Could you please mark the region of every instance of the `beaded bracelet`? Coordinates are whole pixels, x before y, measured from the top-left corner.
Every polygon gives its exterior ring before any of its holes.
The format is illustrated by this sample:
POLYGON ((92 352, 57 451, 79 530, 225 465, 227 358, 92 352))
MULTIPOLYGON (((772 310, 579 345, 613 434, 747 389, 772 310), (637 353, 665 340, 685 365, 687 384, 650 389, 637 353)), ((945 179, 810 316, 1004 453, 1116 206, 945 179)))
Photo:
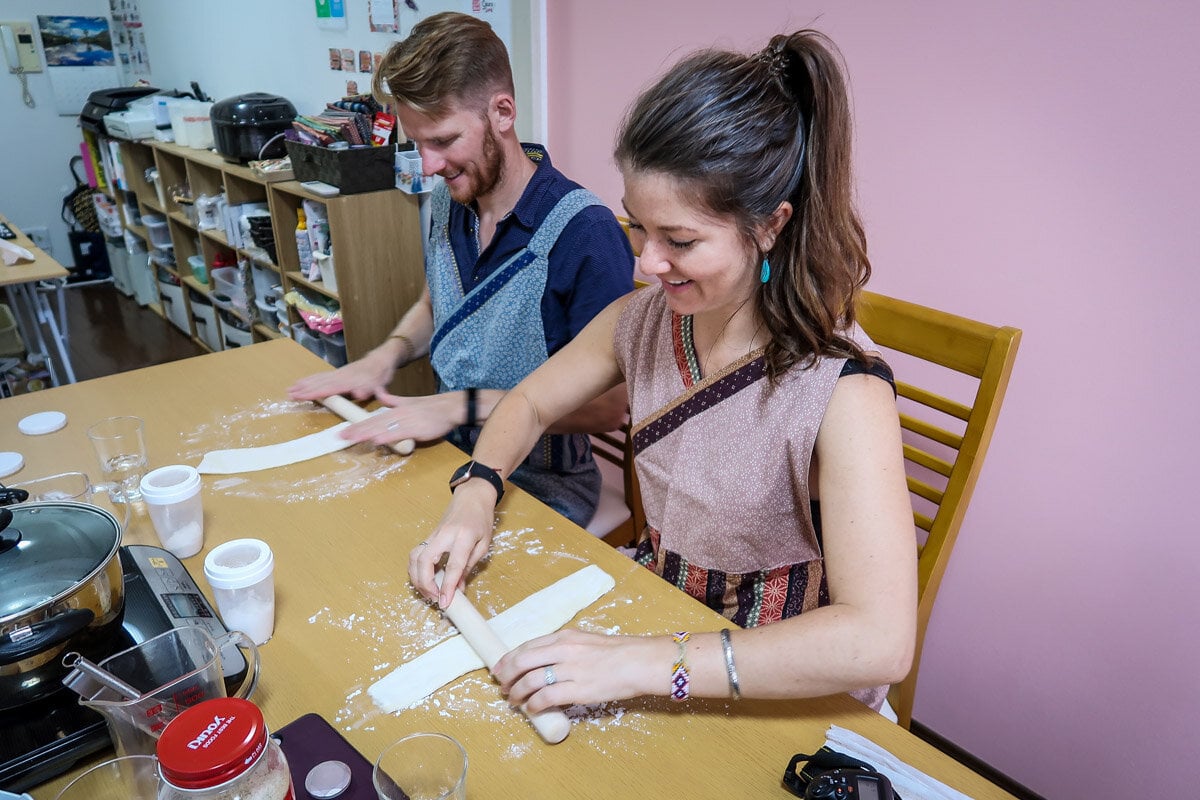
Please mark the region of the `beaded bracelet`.
POLYGON ((728 681, 734 699, 740 699, 741 695, 738 675, 734 661, 730 633, 730 629, 722 629, 720 633, 728 681))
POLYGON ((690 632, 677 632, 672 634, 672 638, 679 647, 679 654, 673 666, 673 671, 671 681, 670 697, 673 701, 680 702, 688 700, 690 692, 690 676, 686 662, 686 643, 690 638, 690 632))

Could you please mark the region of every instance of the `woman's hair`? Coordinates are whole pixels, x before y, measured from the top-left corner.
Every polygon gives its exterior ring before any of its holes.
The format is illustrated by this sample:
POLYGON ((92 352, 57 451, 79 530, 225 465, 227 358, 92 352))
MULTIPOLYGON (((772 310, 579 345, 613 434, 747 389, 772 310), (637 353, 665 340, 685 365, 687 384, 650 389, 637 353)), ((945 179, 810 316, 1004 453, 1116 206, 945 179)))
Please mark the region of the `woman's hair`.
POLYGON ((456 12, 443 12, 429 17, 414 25, 409 36, 393 45, 385 54, 373 78, 372 92, 381 103, 401 103, 419 112, 435 117, 447 113, 454 104, 482 111, 495 92, 514 93, 511 68, 506 47, 488 23, 476 17, 456 12))
POLYGON ((871 273, 863 227, 851 200, 851 122, 848 96, 837 49, 823 34, 808 30, 774 37, 762 52, 750 55, 714 50, 702 51, 683 60, 635 101, 618 134, 615 158, 623 171, 656 172, 675 178, 709 212, 736 220, 753 249, 771 262, 770 280, 758 287, 757 305, 772 338, 765 349, 768 373, 773 383, 792 365, 808 366, 820 355, 866 358, 860 348, 843 335, 853 321, 855 298, 871 273), (763 252, 754 235, 784 201, 791 202, 794 211, 768 252, 763 252))

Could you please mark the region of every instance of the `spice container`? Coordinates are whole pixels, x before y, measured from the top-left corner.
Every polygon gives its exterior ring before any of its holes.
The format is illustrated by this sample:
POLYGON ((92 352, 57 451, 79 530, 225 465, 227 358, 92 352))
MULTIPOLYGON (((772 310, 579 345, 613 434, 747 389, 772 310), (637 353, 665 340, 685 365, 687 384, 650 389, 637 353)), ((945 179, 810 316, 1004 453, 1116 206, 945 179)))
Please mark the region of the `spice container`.
POLYGON ((157 754, 162 784, 158 800, 295 800, 288 765, 281 749, 270 737, 261 712, 253 702, 238 698, 218 698, 202 702, 182 712, 167 725, 158 741, 157 754))

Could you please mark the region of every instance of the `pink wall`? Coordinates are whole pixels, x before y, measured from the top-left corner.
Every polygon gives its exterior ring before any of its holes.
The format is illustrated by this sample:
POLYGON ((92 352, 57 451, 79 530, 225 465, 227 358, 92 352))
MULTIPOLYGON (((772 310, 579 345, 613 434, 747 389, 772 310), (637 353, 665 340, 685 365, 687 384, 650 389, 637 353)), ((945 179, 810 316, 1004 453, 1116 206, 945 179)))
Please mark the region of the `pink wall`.
POLYGON ((1169 796, 1195 796, 1192 762, 1200 747, 1200 549, 1196 493, 1198 292, 1197 251, 1200 107, 1194 34, 1200 27, 1200 5, 1183 3, 1005 2, 843 3, 694 0, 613 0, 603 3, 549 3, 550 143, 557 165, 619 209, 621 185, 610 156, 616 122, 639 88, 684 53, 701 46, 760 47, 773 32, 815 25, 839 43, 848 62, 856 107, 859 191, 875 263, 874 289, 1024 330, 1024 340, 994 443, 930 627, 915 714, 920 721, 1040 793, 1054 798, 1139 796, 1148 784, 1169 796))

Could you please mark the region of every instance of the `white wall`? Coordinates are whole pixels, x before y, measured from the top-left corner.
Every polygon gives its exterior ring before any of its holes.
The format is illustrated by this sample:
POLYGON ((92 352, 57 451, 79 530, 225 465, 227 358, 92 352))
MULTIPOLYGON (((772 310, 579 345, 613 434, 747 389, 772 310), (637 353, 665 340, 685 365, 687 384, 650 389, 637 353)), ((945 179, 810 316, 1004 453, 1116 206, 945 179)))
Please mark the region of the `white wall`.
MULTIPOLYGON (((347 80, 357 80, 359 91, 369 91, 371 75, 329 70, 328 47, 383 51, 398 38, 397 34, 371 32, 367 25, 368 0, 346 0, 348 26, 343 32, 318 29, 312 0, 140 0, 151 71, 148 82, 159 88, 189 91, 192 80, 216 100, 256 90, 289 98, 299 113, 314 113, 344 94, 347 80)), ((71 265, 66 226, 60 219, 61 198, 73 187, 66 167, 71 156, 78 154, 80 136, 76 117, 58 117, 46 72, 29 75, 29 85, 38 106, 32 110, 23 105, 18 81, 0 73, 0 210, 20 227, 47 226, 51 231, 55 256, 65 265, 71 265)), ((537 78, 540 73, 530 32, 538 22, 540 0, 511 0, 511 53, 518 96, 518 132, 523 138, 538 140, 543 124, 537 78)), ((26 20, 36 25, 37 14, 109 15, 107 0, 0 0, 0 19, 26 20)), ((421 0, 420 17, 447 9, 470 10, 470 0, 421 0)), ((419 17, 401 3, 401 37, 419 17)))
MULTIPOLYGON (((24 105, 19 81, 0 66, 0 212, 23 230, 37 226, 47 227, 51 233, 52 253, 63 265, 72 265, 66 226, 60 218, 62 199, 75 184, 68 171, 69 158, 79 154, 80 134, 76 117, 58 116, 47 71, 27 75, 28 86, 36 104, 32 110, 24 105)), ((36 28, 38 14, 57 15, 108 16, 107 0, 0 0, 0 20, 27 21, 36 28)))

